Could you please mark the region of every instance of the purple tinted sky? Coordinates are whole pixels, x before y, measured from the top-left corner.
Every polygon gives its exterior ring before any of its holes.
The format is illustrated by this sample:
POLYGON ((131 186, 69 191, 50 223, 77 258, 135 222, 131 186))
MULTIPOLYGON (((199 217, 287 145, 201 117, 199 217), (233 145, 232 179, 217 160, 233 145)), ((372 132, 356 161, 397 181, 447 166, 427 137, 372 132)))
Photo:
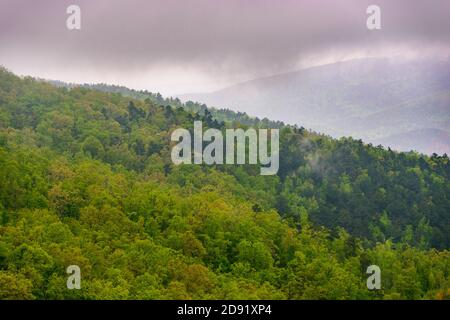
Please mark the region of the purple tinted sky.
POLYGON ((215 89, 235 82, 296 69, 311 65, 366 56, 403 56, 408 57, 436 55, 445 56, 450 54, 450 0, 444 0, 265 0, 71 0, 0 0, 0 63, 17 73, 76 82, 108 82, 170 94, 215 89), (82 13, 82 28, 79 32, 66 30, 66 7, 71 4, 80 5, 82 13), (382 31, 369 31, 366 27, 366 9, 369 4, 378 4, 382 10, 382 31))

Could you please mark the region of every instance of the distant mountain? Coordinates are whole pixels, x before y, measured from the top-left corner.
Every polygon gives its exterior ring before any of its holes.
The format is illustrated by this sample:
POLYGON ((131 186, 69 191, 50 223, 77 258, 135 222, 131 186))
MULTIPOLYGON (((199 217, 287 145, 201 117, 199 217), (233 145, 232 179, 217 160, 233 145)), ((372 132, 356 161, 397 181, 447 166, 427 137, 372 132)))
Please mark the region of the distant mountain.
POLYGON ((448 142, 450 139, 450 133, 446 131, 437 129, 422 129, 414 130, 399 134, 392 135, 382 139, 375 140, 377 145, 380 144, 391 148, 395 146, 396 149, 402 151, 406 151, 414 149, 423 150, 424 153, 448 153, 448 142))
POLYGON ((178 97, 184 101, 197 101, 212 106, 229 108, 257 116, 299 125, 337 137, 350 136, 372 143, 381 143, 394 149, 403 150, 415 150, 425 153, 450 153, 449 129, 450 125, 450 61, 419 60, 404 62, 383 58, 367 58, 325 65, 242 83, 211 93, 189 94, 178 97))

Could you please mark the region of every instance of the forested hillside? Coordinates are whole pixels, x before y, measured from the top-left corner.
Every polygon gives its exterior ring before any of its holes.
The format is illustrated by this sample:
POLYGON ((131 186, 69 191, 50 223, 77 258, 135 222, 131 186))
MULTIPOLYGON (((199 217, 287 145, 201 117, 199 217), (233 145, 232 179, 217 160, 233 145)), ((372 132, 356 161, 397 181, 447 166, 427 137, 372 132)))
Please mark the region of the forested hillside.
POLYGON ((49 299, 79 298, 84 299, 374 299, 444 299, 450 297, 450 205, 449 160, 447 156, 423 156, 416 153, 399 153, 350 139, 335 140, 306 130, 223 110, 211 110, 196 104, 182 104, 176 99, 167 99, 145 92, 135 92, 135 96, 83 87, 59 87, 29 78, 20 78, 1 68, 0 73, 0 298, 49 299), (232 126, 280 127, 280 169, 277 176, 259 176, 259 165, 227 166, 186 165, 174 166, 170 158, 170 133, 177 128, 191 128, 194 120, 203 120, 204 126, 222 129, 232 126), (380 266, 382 274, 382 290, 369 291, 366 286, 366 267, 373 264, 380 266), (79 264, 82 274, 82 290, 67 290, 66 267, 79 264))
MULTIPOLYGON (((342 226, 356 235, 378 241, 393 239, 398 241, 415 229, 416 233, 409 242, 415 246, 445 248, 450 247, 450 218, 449 185, 448 180, 450 169, 447 155, 426 157, 413 152, 400 153, 384 149, 380 146, 365 145, 359 140, 342 138, 337 140, 294 126, 285 126, 283 122, 262 119, 226 109, 209 108, 204 104, 195 103, 191 101, 182 104, 178 98, 164 98, 158 93, 131 90, 125 87, 86 84, 82 87, 110 93, 116 93, 162 106, 169 106, 174 109, 182 108, 192 113, 198 113, 213 127, 240 127, 285 128, 282 132, 280 181, 276 201, 271 203, 270 207, 276 207, 284 217, 291 216, 298 221, 302 209, 306 209, 313 221, 331 228, 342 226), (440 183, 435 179, 436 175, 443 179, 440 183)), ((236 171, 233 167, 229 173, 236 176, 236 171)), ((69 88, 77 86, 58 83, 69 88)), ((245 177, 239 181, 245 184, 245 177)))

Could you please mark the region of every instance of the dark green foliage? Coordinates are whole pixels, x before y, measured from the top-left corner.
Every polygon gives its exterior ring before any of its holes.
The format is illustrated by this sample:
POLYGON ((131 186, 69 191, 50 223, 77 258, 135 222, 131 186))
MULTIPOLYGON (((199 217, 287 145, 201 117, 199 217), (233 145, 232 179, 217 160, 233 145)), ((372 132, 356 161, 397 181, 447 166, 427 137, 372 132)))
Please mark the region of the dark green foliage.
POLYGON ((22 79, 0 69, 0 299, 338 299, 441 299, 450 297, 450 270, 449 161, 447 156, 426 157, 413 153, 398 153, 350 139, 333 140, 306 130, 254 118, 224 110, 212 110, 194 103, 181 104, 178 99, 165 99, 160 95, 107 86, 59 88, 27 78, 22 79), (219 128, 243 126, 277 127, 281 129, 281 166, 277 176, 259 176, 259 166, 174 166, 170 159, 170 132, 179 127, 192 128, 193 120, 203 120, 205 126, 219 128), (382 271, 382 291, 367 291, 365 269, 372 264, 379 265, 382 271), (82 273, 82 290, 67 290, 65 269, 72 264, 80 266, 82 273))

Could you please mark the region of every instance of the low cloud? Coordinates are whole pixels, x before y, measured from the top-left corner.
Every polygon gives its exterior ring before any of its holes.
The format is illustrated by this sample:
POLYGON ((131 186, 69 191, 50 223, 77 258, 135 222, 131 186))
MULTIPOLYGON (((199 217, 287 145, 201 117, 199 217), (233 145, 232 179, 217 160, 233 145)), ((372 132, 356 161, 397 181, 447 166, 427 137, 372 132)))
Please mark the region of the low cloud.
POLYGON ((446 0, 427 2, 419 0, 325 0, 321 1, 203 0, 134 0, 128 1, 110 0, 48 1, 3 0, 0 4, 0 63, 16 72, 79 82, 95 82, 104 81, 171 93, 179 92, 212 90, 224 85, 261 76, 283 72, 309 65, 364 56, 387 55, 400 55, 449 54, 450 40, 450 2, 446 0), (81 6, 82 28, 78 31, 66 30, 66 9, 71 3, 81 6), (366 7, 374 3, 381 7, 382 30, 370 31, 366 28, 366 7))

